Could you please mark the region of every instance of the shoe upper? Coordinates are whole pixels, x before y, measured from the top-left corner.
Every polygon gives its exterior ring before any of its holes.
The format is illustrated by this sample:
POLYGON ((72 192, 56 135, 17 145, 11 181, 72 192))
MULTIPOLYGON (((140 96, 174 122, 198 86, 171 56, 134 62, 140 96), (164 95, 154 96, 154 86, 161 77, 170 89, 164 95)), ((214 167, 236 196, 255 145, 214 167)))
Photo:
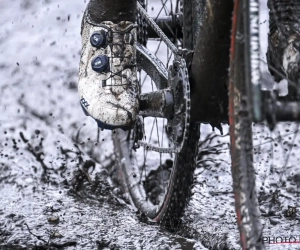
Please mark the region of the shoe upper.
POLYGON ((109 129, 120 128, 126 129, 132 127, 136 119, 136 116, 139 110, 138 95, 138 85, 136 69, 136 51, 135 47, 136 39, 136 28, 133 22, 123 21, 116 24, 109 21, 105 21, 97 25, 90 22, 85 14, 82 27, 82 50, 80 63, 78 88, 79 92, 81 105, 87 115, 92 116, 98 123, 100 127, 109 129))

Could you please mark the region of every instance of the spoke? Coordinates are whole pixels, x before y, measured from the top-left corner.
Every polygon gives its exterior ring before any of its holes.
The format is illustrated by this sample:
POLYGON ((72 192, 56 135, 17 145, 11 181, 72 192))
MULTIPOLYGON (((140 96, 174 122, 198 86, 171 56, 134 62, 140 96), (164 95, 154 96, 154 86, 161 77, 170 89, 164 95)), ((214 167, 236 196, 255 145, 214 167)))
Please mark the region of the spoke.
POLYGON ((138 88, 139 88, 138 91, 140 95, 141 93, 141 86, 142 88, 141 83, 141 77, 142 79, 141 73, 141 69, 139 72, 139 81, 138 88))
POLYGON ((157 132, 158 142, 159 147, 161 147, 160 142, 159 130, 158 127, 157 118, 155 118, 156 128, 157 132))
POLYGON ((147 154, 148 151, 146 151, 146 148, 143 148, 144 158, 144 160, 142 168, 140 174, 140 183, 142 180, 142 176, 143 172, 146 168, 146 164, 147 154))
MULTIPOLYGON (((163 0, 161 0, 162 5, 163 10, 164 8, 165 13, 167 16, 174 13, 171 12, 173 11, 172 2, 173 1, 170 1, 171 9, 171 11, 168 11, 167 6, 166 7, 167 0, 164 3, 163 0)), ((171 33, 174 38, 176 39, 177 37, 173 32, 171 28, 168 24, 167 22, 164 22, 167 27, 171 33)), ((155 19, 155 22, 158 18, 158 17, 160 14, 162 10, 162 9, 161 9, 158 15, 155 19)))
MULTIPOLYGON (((164 172, 162 166, 162 155, 160 152, 160 166, 158 167, 162 170, 161 174, 162 172, 162 178, 161 178, 163 182, 163 186, 164 194, 165 194, 166 187, 164 177, 164 172)), ((161 202, 159 199, 159 204, 161 202)))
POLYGON ((172 29, 166 21, 164 22, 170 32, 175 39, 177 38, 177 35, 175 35, 172 29))
POLYGON ((162 5, 162 6, 160 10, 155 19, 155 22, 157 20, 162 11, 165 7, 166 4, 168 0, 166 0, 162 5))
POLYGON ((155 119, 153 119, 152 127, 151 130, 148 142, 150 145, 151 141, 151 140, 154 128, 155 123, 155 119))
MULTIPOLYGON (((167 0, 166 1, 164 4, 163 0, 161 0, 162 5, 166 15, 170 14, 169 13, 167 9, 167 6, 165 5, 167 1, 167 0)), ((172 1, 171 0, 171 2, 172 2, 172 1)))
POLYGON ((167 60, 168 58, 167 63, 167 68, 169 68, 169 49, 167 47, 167 60))
POLYGON ((158 46, 155 52, 155 55, 157 55, 158 51, 159 50, 162 43, 162 39, 161 38, 158 46))
POLYGON ((162 142, 161 147, 165 146, 163 145, 164 137, 164 131, 165 123, 165 119, 163 119, 162 130, 162 142))
MULTIPOLYGON (((159 138, 158 127, 157 118, 155 117, 154 119, 156 127, 157 135, 158 139, 157 137, 158 141, 158 145, 160 146, 160 142, 159 138)), ((151 81, 152 91, 154 91, 154 88, 152 78, 151 81)))

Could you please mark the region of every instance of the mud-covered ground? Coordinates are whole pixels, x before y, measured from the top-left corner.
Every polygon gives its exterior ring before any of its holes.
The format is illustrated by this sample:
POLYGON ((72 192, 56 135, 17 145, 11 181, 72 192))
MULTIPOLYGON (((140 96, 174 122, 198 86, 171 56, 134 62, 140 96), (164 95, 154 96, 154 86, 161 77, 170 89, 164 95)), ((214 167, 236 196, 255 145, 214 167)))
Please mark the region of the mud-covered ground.
MULTIPOLYGON (((81 0, 36 0, 0 0, 0 7, 0 161, 0 249, 239 249, 230 168, 228 125, 223 125, 224 136, 220 136, 218 131, 213 135, 209 125, 203 125, 198 165, 196 172, 192 199, 185 212, 182 228, 175 234, 159 228, 156 224, 146 223, 134 208, 124 202, 117 187, 111 185, 108 171, 114 164, 113 150, 109 132, 98 130, 94 121, 85 117, 78 103, 77 88, 77 75, 81 44, 80 33, 80 22, 87 1, 81 0), (79 169, 87 159, 95 162, 95 167, 86 168, 91 180, 79 169)), ((257 169, 257 179, 261 212, 264 229, 264 237, 288 237, 295 236, 300 242, 299 209, 300 182, 299 147, 298 124, 282 124, 272 133, 263 125, 254 125, 255 162, 257 169)), ((268 249, 299 249, 299 244, 273 245, 267 244, 268 249)))

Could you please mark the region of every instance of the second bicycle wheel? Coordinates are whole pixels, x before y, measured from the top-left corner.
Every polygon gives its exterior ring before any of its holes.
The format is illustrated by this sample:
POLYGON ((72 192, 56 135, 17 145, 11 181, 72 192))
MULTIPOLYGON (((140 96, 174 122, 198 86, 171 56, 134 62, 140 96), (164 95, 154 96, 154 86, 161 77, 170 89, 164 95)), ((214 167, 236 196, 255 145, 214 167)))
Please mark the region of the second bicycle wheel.
POLYGON ((230 133, 231 151, 233 186, 238 227, 240 234, 240 238, 242 249, 262 249, 262 232, 255 181, 255 170, 253 164, 252 126, 252 117, 250 103, 250 99, 248 98, 247 75, 251 70, 251 63, 249 63, 249 54, 247 50, 249 36, 242 34, 247 34, 245 22, 249 9, 245 8, 245 1, 236 0, 234 10, 231 43, 230 70, 229 99, 229 111, 230 133))
MULTIPOLYGON (((185 145, 180 150, 175 153, 151 150, 148 146, 144 147, 134 148, 136 142, 135 139, 137 132, 133 130, 129 131, 116 130, 113 135, 113 139, 117 164, 117 177, 122 186, 127 198, 144 214, 149 218, 169 228, 173 229, 177 228, 184 210, 186 204, 190 196, 190 189, 193 182, 193 176, 196 163, 196 159, 198 148, 198 143, 200 135, 199 124, 189 124, 188 135, 185 145)), ((148 14, 155 17, 154 20, 166 20, 170 19, 172 13, 175 18, 174 13, 181 13, 183 18, 183 25, 182 29, 183 37, 178 37, 174 31, 171 39, 177 47, 192 49, 193 34, 192 15, 195 7, 188 1, 182 2, 178 0, 176 1, 167 1, 164 5, 158 0, 154 8, 146 4, 145 8, 152 9, 148 14)), ((171 129, 168 125, 168 119, 155 117, 144 117, 140 122, 144 141, 159 148, 170 148, 175 147, 170 139, 170 133, 180 138, 180 127, 177 131, 175 123, 171 129)), ((165 68, 169 67, 174 56, 166 45, 160 40, 148 40, 147 45, 147 49, 153 53, 148 53, 151 60, 156 61, 157 65, 156 69, 161 66, 161 75, 165 75, 165 81, 168 77, 165 68)), ((156 82, 164 79, 158 79, 148 67, 142 60, 137 63, 141 70, 139 79, 140 83, 141 94, 152 92, 159 91, 165 88, 166 84, 156 82)), ((146 50, 142 46, 138 46, 138 50, 146 50)), ((184 76, 188 82, 187 72, 184 76)), ((144 43, 146 39, 141 39, 144 43)))

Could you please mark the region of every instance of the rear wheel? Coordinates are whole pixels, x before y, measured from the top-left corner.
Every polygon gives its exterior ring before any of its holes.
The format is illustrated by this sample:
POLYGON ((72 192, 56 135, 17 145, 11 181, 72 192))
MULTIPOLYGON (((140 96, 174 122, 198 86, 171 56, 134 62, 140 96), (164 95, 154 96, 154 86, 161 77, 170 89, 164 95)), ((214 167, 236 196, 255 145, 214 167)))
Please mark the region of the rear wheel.
MULTIPOLYGON (((183 146, 178 148, 176 152, 167 151, 177 146, 173 139, 182 137, 181 132, 182 127, 180 121, 174 122, 170 125, 170 119, 162 117, 141 117, 139 124, 140 129, 136 129, 129 131, 116 130, 113 135, 113 139, 117 164, 117 178, 129 200, 144 214, 149 218, 169 228, 174 229, 178 227, 180 220, 190 196, 190 189, 193 182, 193 175, 196 163, 196 159, 200 134, 199 124, 189 124, 187 134, 187 138, 183 146), (157 148, 163 148, 167 150, 153 150, 152 147, 138 145, 137 137, 141 136, 143 141, 152 145, 157 148)), ((172 32, 171 41, 179 48, 185 48, 192 49, 191 41, 194 33, 192 13, 196 11, 190 1, 173 1, 169 0, 162 4, 159 0, 155 6, 151 6, 145 2, 145 8, 151 16, 155 16, 154 20, 159 18, 163 15, 167 17, 174 16, 177 20, 182 17, 176 14, 182 13, 183 22, 182 32, 184 37, 178 37, 179 32, 172 32), (185 13, 191 13, 187 16, 185 13), (156 6, 160 6, 159 10, 156 6)), ((149 56, 158 64, 156 68, 161 67, 161 71, 165 71, 164 67, 168 68, 175 57, 169 48, 160 40, 154 41, 139 37, 139 41, 147 47, 153 54, 149 56)), ((140 68, 140 84, 141 94, 146 93, 163 90, 168 87, 168 83, 164 83, 152 74, 147 65, 142 59, 138 64, 140 68)), ((188 72, 183 70, 180 74, 183 78, 183 81, 188 81, 188 72)), ((181 116, 185 119, 189 121, 188 112, 182 112, 181 116)), ((147 25, 144 22, 137 34, 145 34, 142 29, 147 25)), ((187 87, 185 95, 189 95, 189 87, 187 87)), ((169 72, 169 77, 166 73, 166 78, 170 78, 171 73, 169 72)), ((176 68, 174 61, 172 69, 176 68)), ((140 21, 145 21, 139 16, 140 21)), ((186 102, 185 108, 189 108, 186 102)), ((183 90, 178 89, 179 92, 183 90)))

